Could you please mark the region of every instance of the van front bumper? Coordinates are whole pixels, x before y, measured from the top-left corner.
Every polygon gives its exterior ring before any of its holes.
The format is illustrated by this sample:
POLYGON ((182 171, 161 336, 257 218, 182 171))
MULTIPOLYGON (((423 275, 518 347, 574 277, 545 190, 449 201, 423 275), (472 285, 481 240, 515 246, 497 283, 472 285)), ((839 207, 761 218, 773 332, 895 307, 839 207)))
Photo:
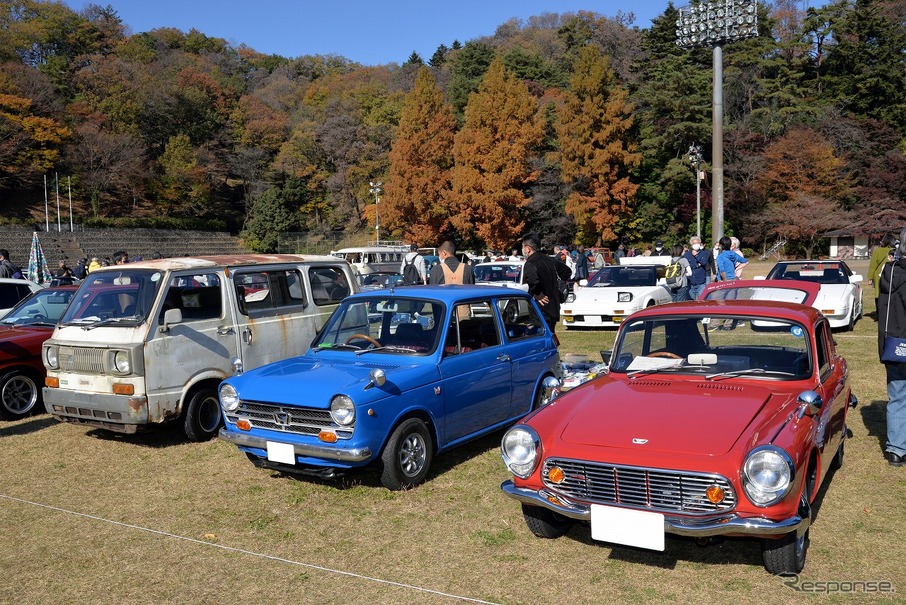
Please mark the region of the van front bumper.
POLYGON ((129 434, 137 432, 138 426, 149 423, 147 396, 131 396, 80 392, 57 388, 44 387, 42 391, 45 408, 48 414, 61 421, 92 426, 129 434))

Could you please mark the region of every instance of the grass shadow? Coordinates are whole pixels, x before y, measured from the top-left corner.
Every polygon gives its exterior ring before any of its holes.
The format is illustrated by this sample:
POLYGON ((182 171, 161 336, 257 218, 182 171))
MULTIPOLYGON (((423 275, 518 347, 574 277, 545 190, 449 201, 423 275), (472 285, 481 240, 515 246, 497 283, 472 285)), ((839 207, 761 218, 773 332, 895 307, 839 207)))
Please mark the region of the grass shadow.
POLYGON ((863 422, 868 431, 868 435, 877 439, 879 450, 884 451, 887 437, 886 432, 886 409, 887 401, 881 400, 873 400, 868 405, 860 406, 860 411, 863 422))
POLYGON ((24 435, 33 433, 43 429, 48 428, 59 423, 58 421, 49 416, 30 417, 26 420, 13 424, 0 425, 0 438, 24 435))
POLYGON ((90 428, 85 434, 100 440, 124 443, 150 448, 163 448, 186 444, 190 442, 182 428, 182 424, 177 422, 165 424, 160 426, 150 426, 134 434, 125 434, 98 428, 90 428))

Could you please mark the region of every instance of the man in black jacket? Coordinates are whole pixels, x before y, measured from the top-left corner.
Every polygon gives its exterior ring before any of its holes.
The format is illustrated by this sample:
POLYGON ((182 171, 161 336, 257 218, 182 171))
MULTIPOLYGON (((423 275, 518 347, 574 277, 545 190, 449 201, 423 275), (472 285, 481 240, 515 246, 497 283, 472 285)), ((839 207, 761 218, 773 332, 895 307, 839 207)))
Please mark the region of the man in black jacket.
POLYGON ((541 252, 539 238, 533 234, 523 238, 522 249, 523 255, 526 259, 524 267, 524 281, 529 287, 528 291, 536 300, 551 331, 554 332, 560 317, 560 305, 558 277, 566 282, 570 277, 571 271, 566 265, 541 252))
MULTIPOLYGON (((886 264, 881 272, 879 287, 878 310, 878 335, 879 357, 883 351, 885 336, 889 335, 898 338, 906 338, 906 258, 901 257, 906 251, 906 229, 902 230, 898 252, 901 258, 886 264)), ((883 362, 886 367, 888 399, 886 415, 887 425, 887 441, 885 447, 885 455, 890 465, 899 466, 906 464, 906 363, 883 362)))

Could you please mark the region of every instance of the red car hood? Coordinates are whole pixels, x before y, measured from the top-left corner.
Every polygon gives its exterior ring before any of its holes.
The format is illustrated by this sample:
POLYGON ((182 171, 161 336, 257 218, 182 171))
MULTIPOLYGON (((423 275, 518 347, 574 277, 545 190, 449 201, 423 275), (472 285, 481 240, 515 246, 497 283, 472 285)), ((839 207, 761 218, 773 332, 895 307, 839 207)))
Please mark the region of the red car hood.
POLYGON ((5 326, 0 324, 0 360, 25 358, 39 354, 44 341, 50 337, 54 327, 5 326))
POLYGON ((691 381, 647 378, 639 378, 626 382, 604 378, 563 396, 563 400, 556 402, 556 406, 571 405, 572 412, 564 422, 560 435, 564 444, 621 448, 630 448, 640 453, 651 452, 719 455, 728 452, 762 409, 772 394, 767 388, 746 385, 740 386, 723 381, 691 381))

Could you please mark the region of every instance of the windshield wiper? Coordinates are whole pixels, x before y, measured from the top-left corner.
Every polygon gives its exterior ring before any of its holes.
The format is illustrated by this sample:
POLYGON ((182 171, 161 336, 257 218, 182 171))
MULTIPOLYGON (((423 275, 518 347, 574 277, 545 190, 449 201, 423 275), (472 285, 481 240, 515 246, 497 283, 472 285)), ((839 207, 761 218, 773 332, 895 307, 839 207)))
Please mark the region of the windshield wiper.
POLYGON ((132 315, 134 316, 117 317, 113 317, 102 320, 99 320, 89 324, 81 326, 83 330, 90 330, 95 328, 117 323, 137 321, 142 322, 144 318, 139 315, 132 315))
POLYGON ((322 350, 337 349, 349 349, 357 351, 360 351, 360 347, 354 345, 343 343, 323 343, 311 349, 316 353, 322 350))
POLYGON ((651 368, 646 368, 630 371, 632 372, 627 372, 627 377, 632 378, 639 375, 645 375, 658 373, 669 370, 676 370, 684 366, 667 366, 663 367, 651 368))
POLYGON ((408 352, 413 353, 417 352, 415 348, 409 347, 400 346, 392 345, 383 345, 383 346, 366 349, 363 349, 356 351, 356 355, 360 355, 365 353, 384 350, 390 351, 403 352, 408 352))
POLYGON ((768 370, 761 368, 749 368, 747 369, 735 370, 711 374, 705 376, 705 380, 711 380, 715 378, 731 377, 756 374, 757 375, 764 375, 768 374, 795 377, 798 375, 792 373, 778 370, 768 370))

